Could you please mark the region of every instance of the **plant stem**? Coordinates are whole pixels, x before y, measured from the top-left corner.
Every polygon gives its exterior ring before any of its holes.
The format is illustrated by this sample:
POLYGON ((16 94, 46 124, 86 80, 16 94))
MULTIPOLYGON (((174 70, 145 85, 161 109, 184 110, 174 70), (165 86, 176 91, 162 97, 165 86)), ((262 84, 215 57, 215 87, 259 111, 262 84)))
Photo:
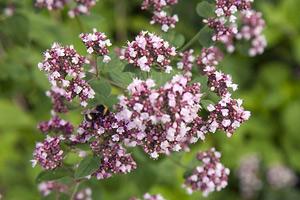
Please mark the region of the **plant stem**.
POLYGON ((55 191, 55 199, 58 200, 59 200, 59 194, 57 182, 55 181, 54 185, 55 191))
POLYGON ((95 76, 86 82, 89 82, 93 80, 96 78, 101 78, 114 85, 123 89, 127 89, 127 87, 123 85, 117 83, 113 81, 103 77, 104 76, 97 75, 93 73, 89 72, 86 72, 89 74, 93 76, 95 76))
POLYGON ((198 33, 187 43, 180 49, 180 52, 182 52, 186 50, 188 48, 199 38, 201 29, 200 29, 198 33))
POLYGON ((87 32, 84 26, 83 25, 83 24, 80 19, 79 16, 75 15, 75 18, 80 28, 80 29, 83 33, 87 32))
POLYGON ((66 167, 63 165, 61 165, 63 169, 67 171, 72 177, 75 181, 76 179, 76 178, 74 174, 66 167))
POLYGON ((96 78, 100 75, 99 74, 97 64, 97 56, 95 56, 95 64, 96 78))
POLYGON ((73 191, 71 196, 70 199, 71 200, 73 200, 78 189, 80 182, 76 182, 76 184, 73 191))

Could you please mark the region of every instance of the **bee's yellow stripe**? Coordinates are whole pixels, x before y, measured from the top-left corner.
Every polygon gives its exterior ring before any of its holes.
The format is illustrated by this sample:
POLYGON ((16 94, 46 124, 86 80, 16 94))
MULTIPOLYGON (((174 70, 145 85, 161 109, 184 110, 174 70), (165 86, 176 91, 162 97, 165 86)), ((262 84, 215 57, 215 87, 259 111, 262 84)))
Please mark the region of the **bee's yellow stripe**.
POLYGON ((107 115, 106 114, 108 110, 108 107, 105 105, 103 105, 104 107, 103 115, 107 115))

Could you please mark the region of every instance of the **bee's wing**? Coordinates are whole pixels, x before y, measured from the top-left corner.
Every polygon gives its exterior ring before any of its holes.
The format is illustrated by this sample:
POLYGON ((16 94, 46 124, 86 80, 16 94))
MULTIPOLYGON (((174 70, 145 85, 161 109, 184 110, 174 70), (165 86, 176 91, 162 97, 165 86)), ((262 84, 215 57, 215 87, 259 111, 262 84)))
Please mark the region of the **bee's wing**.
POLYGON ((92 108, 87 108, 81 111, 81 114, 85 114, 94 113, 98 113, 100 112, 96 110, 96 107, 90 107, 92 108))

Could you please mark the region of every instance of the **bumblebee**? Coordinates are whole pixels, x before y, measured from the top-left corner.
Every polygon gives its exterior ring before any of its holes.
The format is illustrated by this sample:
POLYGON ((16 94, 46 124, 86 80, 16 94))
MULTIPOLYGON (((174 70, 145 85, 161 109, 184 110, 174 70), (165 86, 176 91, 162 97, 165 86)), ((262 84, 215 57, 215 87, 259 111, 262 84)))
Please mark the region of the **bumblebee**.
POLYGON ((110 112, 107 106, 102 104, 98 105, 97 106, 85 109, 82 112, 81 110, 81 114, 84 114, 84 120, 89 123, 92 122, 98 118, 104 118, 109 115, 110 112))

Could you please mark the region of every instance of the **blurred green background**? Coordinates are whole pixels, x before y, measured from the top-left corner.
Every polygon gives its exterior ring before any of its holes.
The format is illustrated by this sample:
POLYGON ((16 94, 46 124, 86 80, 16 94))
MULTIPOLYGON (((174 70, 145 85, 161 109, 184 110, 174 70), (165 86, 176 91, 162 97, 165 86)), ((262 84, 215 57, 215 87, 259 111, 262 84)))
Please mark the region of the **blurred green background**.
MULTIPOLYGON (((63 46, 73 44, 80 55, 86 55, 86 50, 78 36, 81 32, 91 32, 93 27, 105 33, 115 46, 121 47, 126 45, 126 40, 131 40, 142 30, 146 30, 159 32, 159 27, 148 25, 152 14, 140 10, 141 0, 100 0, 91 10, 91 16, 81 16, 71 19, 67 16, 68 8, 62 11, 48 12, 45 8, 41 10, 34 8, 32 0, 0 0, 0 162, 0 192, 4 195, 3 199, 16 200, 30 200, 41 199, 35 180, 40 171, 40 167, 32 168, 30 161, 36 142, 44 138, 36 128, 39 121, 45 121, 50 119, 51 102, 49 98, 45 96, 45 91, 49 90, 50 86, 44 74, 38 70, 37 63, 43 60, 43 52, 55 42, 61 43, 63 46), (16 8, 13 16, 4 15, 4 8, 12 4, 16 8)), ((199 143, 193 146, 189 154, 175 154, 183 163, 187 163, 194 158, 195 153, 200 149, 204 150, 213 146, 223 153, 221 160, 231 171, 229 186, 220 192, 212 193, 207 199, 230 199, 242 199, 239 192, 239 182, 235 175, 235 171, 241 159, 245 156, 257 153, 262 157, 262 171, 271 163, 280 163, 300 174, 300 46, 300 0, 262 0, 254 3, 253 8, 262 13, 268 27, 264 32, 268 41, 268 45, 263 55, 252 58, 239 52, 226 56, 219 66, 222 71, 232 75, 234 82, 239 84, 239 90, 234 94, 234 98, 241 98, 245 100, 243 104, 246 110, 251 110, 252 117, 237 130, 234 136, 228 139, 225 134, 218 133, 209 135, 205 143, 199 143)), ((133 155, 137 162, 138 168, 128 175, 121 175, 101 181, 92 180, 84 183, 93 189, 93 199, 126 200, 132 197, 140 197, 148 191, 152 194, 160 193, 167 199, 174 200, 189 199, 193 200, 202 198, 201 192, 196 192, 189 197, 182 188, 184 169, 174 164, 170 159, 163 157, 157 161, 153 161, 140 150, 135 150, 133 155)), ((180 21, 176 26, 176 31, 183 34, 187 41, 193 37, 203 25, 200 18, 195 11, 195 7, 200 0, 179 0, 179 4, 175 7, 174 12, 178 14, 180 21)), ((300 199, 299 184, 294 187, 275 191, 265 184, 257 199, 300 199)), ((67 119, 78 124, 82 118, 78 111, 70 112, 67 119)), ((112 95, 118 95, 118 90, 113 88, 112 95)), ((196 44, 193 48, 200 50, 200 45, 196 44)))

